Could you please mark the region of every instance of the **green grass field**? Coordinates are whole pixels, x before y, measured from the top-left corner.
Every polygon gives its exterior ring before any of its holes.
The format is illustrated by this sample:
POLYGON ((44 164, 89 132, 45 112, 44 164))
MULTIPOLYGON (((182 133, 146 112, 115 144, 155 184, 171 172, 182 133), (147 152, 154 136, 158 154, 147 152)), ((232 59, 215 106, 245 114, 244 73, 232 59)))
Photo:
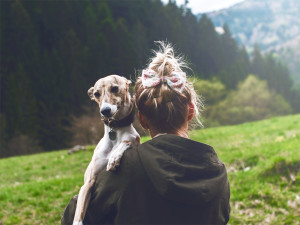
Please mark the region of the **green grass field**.
MULTIPOLYGON (((219 156, 226 165, 228 172, 231 189, 231 217, 229 224, 300 224, 300 118, 300 114, 233 126, 228 126, 194 131, 190 133, 190 138, 213 146, 219 156)), ((14 157, 0 160, 0 224, 37 224, 59 224, 61 215, 66 205, 72 196, 78 193, 83 181, 83 175, 93 153, 93 146, 87 150, 69 155, 66 150, 20 157, 14 157)))

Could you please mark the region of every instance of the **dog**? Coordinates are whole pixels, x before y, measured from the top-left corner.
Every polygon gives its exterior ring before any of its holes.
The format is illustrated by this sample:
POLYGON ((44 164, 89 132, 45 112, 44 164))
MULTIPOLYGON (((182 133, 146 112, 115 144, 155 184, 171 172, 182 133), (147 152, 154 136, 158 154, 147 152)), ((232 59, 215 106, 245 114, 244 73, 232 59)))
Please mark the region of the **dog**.
POLYGON ((90 98, 98 103, 102 120, 104 120, 104 135, 96 147, 91 161, 89 164, 84 176, 84 184, 81 188, 78 197, 76 209, 74 218, 73 225, 82 225, 83 221, 91 195, 91 189, 95 183, 98 172, 102 170, 106 167, 106 171, 114 171, 119 164, 123 154, 129 147, 137 147, 140 143, 140 137, 132 124, 134 117, 134 102, 129 93, 129 87, 132 82, 118 75, 110 75, 100 79, 87 91, 90 98))

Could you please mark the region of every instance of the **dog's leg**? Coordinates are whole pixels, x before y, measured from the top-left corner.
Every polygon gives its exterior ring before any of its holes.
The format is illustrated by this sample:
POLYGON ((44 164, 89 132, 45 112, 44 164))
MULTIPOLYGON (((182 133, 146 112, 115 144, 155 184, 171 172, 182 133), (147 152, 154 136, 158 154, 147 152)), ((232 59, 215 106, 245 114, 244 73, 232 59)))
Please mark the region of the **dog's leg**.
POLYGON ((113 171, 115 170, 118 165, 119 167, 120 161, 124 152, 125 151, 131 146, 131 142, 129 141, 125 141, 125 140, 121 142, 116 149, 113 150, 109 156, 106 170, 109 171, 113 171))
POLYGON ((91 190, 95 183, 96 179, 96 173, 95 162, 93 159, 92 161, 89 165, 87 170, 85 174, 84 184, 80 189, 78 197, 76 209, 74 218, 73 223, 73 225, 80 225, 84 224, 82 222, 84 218, 91 196, 91 190))
POLYGON ((95 182, 95 174, 93 170, 94 168, 94 162, 92 161, 88 167, 88 168, 85 175, 85 180, 84 184, 81 188, 78 197, 77 204, 74 218, 73 223, 73 225, 81 225, 83 224, 83 220, 85 215, 88 204, 90 200, 91 194, 91 189, 93 186, 95 182))
POLYGON ((84 184, 81 188, 79 192, 75 214, 73 221, 73 225, 80 225, 84 224, 82 222, 84 218, 91 196, 91 190, 96 181, 96 177, 98 173, 101 169, 105 168, 107 162, 107 158, 106 154, 108 154, 106 150, 110 147, 104 139, 102 138, 98 144, 94 152, 94 154, 90 163, 85 173, 84 178, 84 184))

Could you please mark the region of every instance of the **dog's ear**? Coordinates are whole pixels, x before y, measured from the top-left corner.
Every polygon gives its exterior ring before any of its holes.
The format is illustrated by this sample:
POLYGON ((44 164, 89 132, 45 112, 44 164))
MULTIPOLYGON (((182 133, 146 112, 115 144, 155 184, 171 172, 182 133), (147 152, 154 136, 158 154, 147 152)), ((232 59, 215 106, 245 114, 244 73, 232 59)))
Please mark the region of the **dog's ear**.
POLYGON ((89 96, 91 99, 91 100, 95 100, 94 95, 94 87, 92 87, 87 91, 89 92, 87 92, 89 96))
POLYGON ((132 96, 133 90, 134 89, 130 87, 130 86, 132 82, 131 81, 126 79, 126 92, 128 92, 130 96, 131 94, 132 96))

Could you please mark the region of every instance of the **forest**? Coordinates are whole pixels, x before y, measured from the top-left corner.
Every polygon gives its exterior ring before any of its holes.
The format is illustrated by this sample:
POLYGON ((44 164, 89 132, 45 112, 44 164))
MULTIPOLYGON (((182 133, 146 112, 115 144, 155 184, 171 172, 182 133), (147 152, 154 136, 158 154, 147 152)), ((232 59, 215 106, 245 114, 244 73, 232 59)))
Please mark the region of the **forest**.
POLYGON ((151 50, 156 48, 155 41, 161 40, 171 42, 177 51, 183 55, 189 63, 190 68, 187 72, 194 80, 196 89, 205 98, 206 110, 202 113, 208 127, 226 124, 233 124, 275 116, 300 112, 299 100, 300 93, 292 89, 293 84, 286 66, 269 54, 263 55, 257 45, 250 57, 243 46, 239 46, 233 38, 228 27, 224 25, 224 34, 217 33, 213 24, 205 14, 199 20, 185 5, 178 7, 173 0, 165 5, 159 0, 116 0, 102 1, 88 0, 32 1, 11 0, 13 1, 1 1, 1 33, 1 67, 0 82, 1 86, 0 117, 0 157, 66 148, 70 147, 73 134, 70 130, 76 120, 86 113, 86 107, 92 107, 86 91, 100 78, 112 74, 118 74, 134 81, 141 70, 145 68, 148 58, 152 55, 151 50))

